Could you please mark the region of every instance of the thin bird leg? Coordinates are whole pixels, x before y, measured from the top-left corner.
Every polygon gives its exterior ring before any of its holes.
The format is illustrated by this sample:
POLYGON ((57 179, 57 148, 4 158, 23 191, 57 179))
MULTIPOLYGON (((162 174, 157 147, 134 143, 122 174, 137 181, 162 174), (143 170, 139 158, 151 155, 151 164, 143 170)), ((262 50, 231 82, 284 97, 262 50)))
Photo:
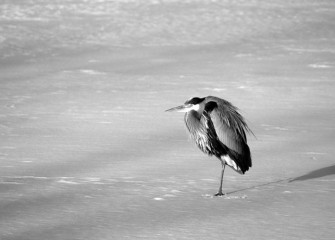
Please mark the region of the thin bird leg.
POLYGON ((225 163, 225 162, 220 159, 222 164, 222 168, 221 177, 220 185, 218 193, 215 194, 215 196, 222 196, 224 195, 222 191, 223 178, 226 164, 225 163))

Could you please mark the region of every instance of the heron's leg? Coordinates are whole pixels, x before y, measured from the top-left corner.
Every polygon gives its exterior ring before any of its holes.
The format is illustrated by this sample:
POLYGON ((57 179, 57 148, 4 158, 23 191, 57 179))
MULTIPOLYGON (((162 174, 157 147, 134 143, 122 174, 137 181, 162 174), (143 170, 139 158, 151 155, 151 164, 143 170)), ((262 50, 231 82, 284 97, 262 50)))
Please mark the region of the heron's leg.
POLYGON ((223 178, 226 164, 225 163, 225 162, 221 160, 222 166, 221 178, 220 185, 218 193, 215 194, 215 196, 222 196, 224 195, 222 191, 223 178))

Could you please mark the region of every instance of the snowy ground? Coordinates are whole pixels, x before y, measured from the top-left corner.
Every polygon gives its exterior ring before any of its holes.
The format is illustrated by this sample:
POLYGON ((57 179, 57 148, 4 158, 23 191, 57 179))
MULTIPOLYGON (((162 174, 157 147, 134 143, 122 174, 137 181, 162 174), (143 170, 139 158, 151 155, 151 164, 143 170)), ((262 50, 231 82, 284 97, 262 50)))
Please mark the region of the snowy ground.
POLYGON ((278 0, 198 1, 156 1, 30 0, 24 1, 2 0, 0 7, 0 240, 21 240, 176 239, 333 239, 335 232, 335 164, 334 160, 335 118, 335 2, 330 0, 282 1, 278 0), (248 136, 254 165, 245 175, 241 176, 228 169, 224 181, 225 197, 212 198, 217 189, 220 170, 219 162, 202 154, 188 138, 182 115, 163 111, 181 104, 190 97, 213 95, 227 99, 240 108, 257 138, 248 136))

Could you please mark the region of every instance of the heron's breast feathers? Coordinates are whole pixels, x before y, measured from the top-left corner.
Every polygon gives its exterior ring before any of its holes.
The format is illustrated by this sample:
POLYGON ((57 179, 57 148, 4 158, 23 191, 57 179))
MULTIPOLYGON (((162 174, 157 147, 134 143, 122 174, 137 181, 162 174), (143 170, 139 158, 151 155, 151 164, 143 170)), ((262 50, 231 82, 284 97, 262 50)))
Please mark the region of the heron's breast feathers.
POLYGON ((205 132, 199 131, 198 134, 191 134, 192 139, 194 140, 196 144, 203 152, 207 154, 212 155, 212 150, 208 137, 205 132))

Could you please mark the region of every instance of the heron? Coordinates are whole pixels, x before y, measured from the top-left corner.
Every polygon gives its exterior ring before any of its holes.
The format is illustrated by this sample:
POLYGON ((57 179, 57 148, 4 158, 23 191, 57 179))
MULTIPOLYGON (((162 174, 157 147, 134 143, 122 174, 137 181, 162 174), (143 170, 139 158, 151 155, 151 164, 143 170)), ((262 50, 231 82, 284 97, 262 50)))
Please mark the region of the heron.
POLYGON ((209 96, 202 98, 198 97, 194 97, 188 100, 182 105, 166 110, 168 112, 176 111, 181 112, 185 112, 184 120, 191 137, 202 152, 210 156, 214 156, 220 160, 222 166, 219 190, 214 196, 224 196, 222 188, 224 173, 226 165, 228 166, 238 173, 243 175, 252 166, 252 162, 250 150, 247 141, 246 132, 253 134, 246 122, 235 106, 228 101, 214 96, 209 96))

